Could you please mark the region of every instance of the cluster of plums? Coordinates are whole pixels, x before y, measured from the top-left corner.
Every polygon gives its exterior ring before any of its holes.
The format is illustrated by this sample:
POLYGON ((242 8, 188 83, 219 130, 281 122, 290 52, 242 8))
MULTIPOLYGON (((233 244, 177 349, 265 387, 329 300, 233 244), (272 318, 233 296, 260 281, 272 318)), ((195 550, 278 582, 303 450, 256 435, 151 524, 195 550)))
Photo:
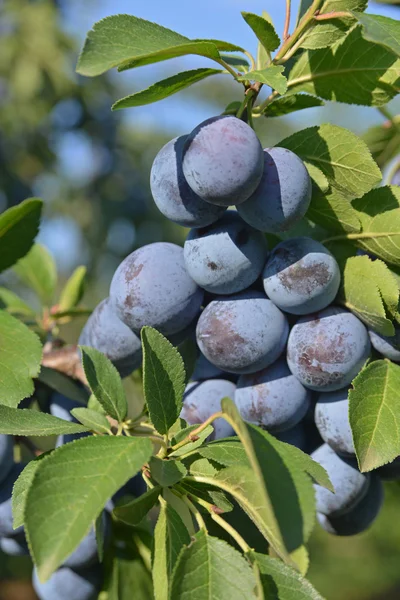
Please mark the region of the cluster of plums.
MULTIPOLYGON (((181 417, 191 424, 202 422, 219 409, 222 397, 232 397, 245 421, 261 426, 284 441, 302 448, 326 468, 337 493, 315 486, 319 522, 328 531, 342 536, 362 532, 376 517, 382 502, 381 476, 400 477, 400 466, 395 462, 375 474, 361 474, 356 466, 348 412, 348 387, 370 357, 371 345, 384 356, 400 362, 400 328, 392 339, 370 332, 353 313, 333 304, 340 285, 340 270, 334 257, 321 243, 306 237, 286 239, 269 251, 265 233, 282 234, 304 217, 311 199, 311 183, 306 167, 297 155, 283 147, 263 150, 252 128, 233 116, 219 116, 203 122, 190 133, 166 144, 155 158, 151 172, 151 189, 156 205, 169 220, 191 229, 183 247, 163 242, 149 244, 133 252, 119 265, 112 280, 109 296, 96 307, 81 333, 79 344, 92 346, 107 355, 123 377, 140 367, 142 360, 140 329, 146 325, 153 326, 177 346, 190 337, 198 344, 198 359, 186 389, 181 417)), ((40 599, 68 597, 55 593, 51 585, 79 587, 76 579, 89 567, 88 583, 97 567, 79 562, 79 569, 66 563, 44 586, 34 581, 40 599)), ((0 493, 0 535, 3 540, 16 540, 11 525, 11 488, 4 482, 0 493)), ((232 435, 232 428, 222 419, 215 421, 214 439, 232 435)), ((66 399, 55 402, 51 411, 59 417, 72 419, 66 399)), ((77 600, 88 600, 91 596, 82 591, 77 600)))

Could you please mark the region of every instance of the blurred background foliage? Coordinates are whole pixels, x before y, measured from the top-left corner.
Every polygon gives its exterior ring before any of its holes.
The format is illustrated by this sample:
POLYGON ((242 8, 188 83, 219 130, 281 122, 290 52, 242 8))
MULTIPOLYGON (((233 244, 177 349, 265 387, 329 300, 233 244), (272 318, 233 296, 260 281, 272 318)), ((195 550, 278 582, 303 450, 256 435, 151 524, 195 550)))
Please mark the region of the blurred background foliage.
MULTIPOLYGON (((149 173, 153 158, 166 141, 189 130, 205 118, 222 111, 228 103, 240 97, 240 88, 225 77, 199 84, 176 97, 143 109, 111 113, 110 106, 117 98, 149 84, 147 77, 176 72, 179 62, 186 63, 189 59, 178 59, 152 67, 147 71, 117 75, 113 73, 94 79, 79 78, 74 71, 77 55, 87 29, 98 17, 118 12, 131 12, 154 21, 154 13, 168 11, 169 22, 160 17, 156 20, 171 28, 178 19, 177 30, 191 37, 215 37, 246 45, 239 35, 245 28, 234 30, 233 23, 240 23, 240 10, 259 12, 264 8, 270 9, 280 30, 283 22, 284 2, 245 0, 241 3, 225 0, 205 0, 203 7, 191 8, 182 0, 155 0, 147 6, 135 7, 121 0, 105 2, 64 0, 0 0, 0 212, 30 196, 41 196, 45 202, 44 218, 39 238, 54 255, 60 274, 60 288, 77 264, 88 266, 88 290, 85 297, 85 306, 92 307, 107 294, 110 280, 120 260, 138 246, 158 240, 182 242, 187 232, 162 218, 152 202, 149 187, 149 173), (203 30, 196 33, 197 10, 208 11, 217 10, 223 27, 217 35, 206 27, 213 26, 207 15, 199 24, 203 30)), ((388 600, 400 598, 400 529, 397 523, 400 504, 400 485, 391 483, 387 488, 387 502, 378 520, 369 532, 353 538, 334 538, 317 529, 310 547, 310 579, 328 600, 388 600)), ((264 146, 272 145, 294 132, 320 122, 333 122, 363 134, 382 168, 400 150, 400 116, 390 123, 387 113, 368 108, 329 104, 293 116, 257 122, 257 131, 264 146)), ((12 559, 0 554, 0 600, 29 600, 35 597, 29 583, 31 567, 28 558, 12 559)), ((371 5, 372 11, 395 16, 398 10, 393 0, 386 5, 371 5)), ((75 343, 82 323, 76 322, 62 333, 67 340, 75 343)), ((9 271, 0 278, 0 285, 20 286, 9 271)), ((399 113, 399 103, 395 101, 387 109, 393 114, 399 113)), ((193 58, 191 65, 203 59, 193 58)))

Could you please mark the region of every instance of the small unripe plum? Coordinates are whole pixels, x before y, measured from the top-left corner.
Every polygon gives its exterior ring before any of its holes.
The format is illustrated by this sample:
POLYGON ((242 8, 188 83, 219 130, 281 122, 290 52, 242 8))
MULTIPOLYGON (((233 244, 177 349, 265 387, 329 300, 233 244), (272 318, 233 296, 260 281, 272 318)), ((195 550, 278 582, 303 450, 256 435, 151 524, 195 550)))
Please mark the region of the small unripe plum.
POLYGON ((311 454, 311 458, 321 465, 326 471, 334 488, 335 493, 317 484, 314 485, 317 511, 327 516, 344 513, 361 500, 368 489, 370 482, 370 475, 362 474, 353 463, 338 456, 328 444, 324 444, 311 454))
POLYGON ((311 180, 303 161, 295 154, 286 148, 273 147, 264 150, 264 171, 260 184, 250 198, 238 207, 238 212, 246 222, 255 228, 265 232, 274 233, 286 231, 295 225, 307 212, 311 199, 311 180))
POLYGON ((324 310, 308 316, 301 317, 291 330, 288 341, 287 354, 288 365, 291 371, 301 382, 304 386, 317 391, 334 391, 349 385, 364 365, 370 353, 370 343, 367 329, 358 318, 348 311, 337 307, 332 306, 324 310))
POLYGON ((184 259, 189 274, 199 286, 211 293, 218 294, 231 294, 239 292, 250 286, 259 276, 264 266, 267 255, 267 243, 263 234, 247 225, 235 211, 227 211, 219 221, 205 228, 191 230, 184 244, 184 259))
POLYGON ((395 334, 392 336, 383 336, 369 329, 369 334, 372 345, 374 349, 385 357, 395 362, 400 362, 400 326, 396 325, 395 328, 395 334))
POLYGON ((344 388, 333 392, 319 394, 315 409, 315 423, 322 438, 337 453, 343 455, 354 455, 355 452, 354 447, 352 433, 349 420, 349 411, 348 388, 344 388))
POLYGON ((29 551, 27 542, 24 534, 22 533, 10 537, 6 537, 0 538, 0 550, 5 554, 16 557, 29 555, 29 551))
POLYGON ((141 338, 136 334, 118 318, 110 303, 109 297, 96 307, 86 323, 81 333, 78 343, 80 345, 86 345, 95 348, 107 356, 117 369, 122 377, 128 376, 135 370, 141 366, 142 358, 141 338))
POLYGON ((194 193, 188 184, 184 176, 182 166, 183 149, 187 136, 180 136, 167 143, 158 153, 153 163, 150 178, 150 186, 154 200, 161 213, 170 220, 184 227, 205 227, 217 220, 223 213, 225 208, 207 203, 194 193))
MULTIPOLYGON (((226 397, 234 399, 236 386, 232 382, 222 379, 211 379, 213 380, 192 382, 187 385, 183 400, 183 407, 180 415, 189 425, 200 424, 207 420, 211 415, 221 410, 221 400, 226 397)), ((234 432, 230 424, 224 418, 219 418, 212 422, 215 431, 208 437, 212 440, 224 438, 233 435, 234 432)))
POLYGON ((262 147, 253 129, 242 121, 232 116, 217 116, 204 121, 193 130, 186 140, 183 153, 183 173, 189 185, 196 194, 206 201, 212 204, 226 207, 240 204, 249 198, 259 184, 263 173, 264 163, 262 147))
POLYGON ((254 374, 241 375, 238 381, 235 397, 235 403, 243 419, 247 422, 263 427, 272 433, 287 430, 296 425, 305 415, 310 404, 311 392, 304 387, 290 372, 285 359, 281 358, 268 367, 254 374))
POLYGON ((6 479, 12 468, 14 463, 13 453, 14 447, 13 437, 8 435, 1 434, 0 437, 0 485, 6 479))
POLYGON ((101 587, 102 577, 101 568, 98 564, 85 570, 74 570, 67 567, 62 567, 55 571, 49 579, 44 583, 40 583, 36 569, 33 572, 33 587, 40 600, 96 600, 101 587))
POLYGON ((204 310, 199 319, 197 327, 197 342, 201 351, 212 364, 225 371, 241 374, 254 373, 272 364, 284 350, 287 340, 289 327, 285 316, 263 293, 254 291, 246 291, 232 296, 222 297, 211 302, 204 310))
POLYGON ((283 241, 274 248, 270 255, 263 272, 264 289, 268 297, 282 310, 295 315, 304 315, 324 309, 335 299, 340 283, 340 272, 338 264, 332 254, 320 243, 310 238, 300 237, 283 241))
POLYGON ((120 265, 117 269, 112 280, 110 290, 110 298, 117 315, 128 327, 137 332, 146 324, 159 330, 163 335, 171 335, 185 329, 197 315, 202 304, 203 292, 188 274, 185 266, 182 248, 172 243, 156 242, 145 246, 131 253, 120 265))
POLYGON ((329 533, 340 536, 349 536, 359 534, 369 528, 378 515, 383 504, 384 494, 383 486, 378 476, 372 474, 369 478, 369 483, 368 488, 360 500, 351 508, 343 513, 339 514, 325 515, 321 513, 317 513, 317 517, 320 525, 329 533))
POLYGON ((22 526, 14 530, 13 526, 12 503, 12 493, 15 482, 23 470, 25 465, 18 463, 13 465, 12 469, 7 477, 2 483, 0 487, 0 537, 11 537, 24 531, 22 526))

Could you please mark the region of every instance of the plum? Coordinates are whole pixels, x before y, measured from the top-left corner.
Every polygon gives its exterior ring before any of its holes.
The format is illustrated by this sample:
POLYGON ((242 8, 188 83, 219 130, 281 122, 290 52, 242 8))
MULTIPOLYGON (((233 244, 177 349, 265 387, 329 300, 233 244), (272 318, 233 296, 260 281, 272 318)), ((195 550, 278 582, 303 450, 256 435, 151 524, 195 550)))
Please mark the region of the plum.
POLYGON ((271 365, 258 372, 240 376, 237 385, 235 400, 236 405, 243 419, 248 422, 263 427, 272 433, 287 430, 295 426, 305 415, 310 404, 311 392, 304 387, 291 373, 284 358, 282 357, 271 365))
MULTIPOLYGON (((189 383, 186 388, 183 400, 183 406, 180 416, 190 424, 198 424, 202 423, 213 414, 221 410, 221 400, 225 397, 234 398, 236 386, 232 382, 222 379, 214 379, 206 381, 197 381, 189 383)), ((212 424, 214 431, 209 437, 211 440, 224 438, 233 435, 234 432, 230 424, 224 418, 218 418, 212 424)))
POLYGON ((324 309, 333 301, 337 294, 340 283, 340 272, 338 264, 332 254, 320 243, 310 238, 304 237, 290 239, 282 242, 275 247, 271 253, 263 271, 264 288, 267 295, 280 309, 295 315, 304 315, 324 309))
POLYGON ((248 200, 238 206, 238 212, 245 221, 255 228, 265 232, 274 233, 286 231, 295 225, 307 212, 311 199, 311 181, 304 163, 296 154, 285 148, 273 147, 264 150, 264 171, 260 184, 248 200))
POLYGON ((66 567, 62 567, 55 571, 49 579, 44 583, 40 583, 36 569, 33 572, 33 586, 40 600, 95 600, 100 590, 102 579, 101 569, 99 565, 94 566, 83 570, 76 570, 66 567))
POLYGON ((311 454, 311 458, 320 464, 326 471, 332 483, 335 493, 317 484, 314 485, 316 501, 316 508, 318 512, 328 516, 341 514, 346 512, 355 506, 364 496, 369 489, 371 474, 361 474, 354 463, 351 461, 338 456, 328 444, 323 444, 311 454))
POLYGON ((290 370, 301 382, 304 386, 317 391, 334 391, 349 385, 364 365, 370 353, 370 343, 367 329, 358 318, 348 311, 334 306, 308 316, 301 317, 293 327, 289 336, 287 350, 287 359, 290 370))
POLYGON ((6 479, 12 468, 14 463, 13 454, 14 448, 14 444, 13 437, 8 435, 0 434, 0 485, 6 479))
POLYGON ((118 317, 129 327, 137 333, 145 325, 152 326, 165 335, 170 335, 183 330, 190 324, 199 312, 203 298, 203 292, 191 278, 187 272, 184 262, 183 249, 175 244, 162 242, 156 242, 145 246, 131 253, 118 267, 111 282, 110 297, 112 305, 118 317))
POLYGON ((254 373, 272 364, 284 350, 288 335, 288 324, 285 316, 263 293, 255 291, 245 291, 234 296, 222 296, 217 300, 212 301, 204 310, 199 319, 197 327, 197 342, 201 351, 212 364, 225 371, 239 374, 254 373))
POLYGON ((354 447, 352 433, 349 420, 349 411, 348 388, 344 388, 333 392, 323 393, 319 394, 315 409, 315 423, 322 438, 336 453, 343 455, 354 455, 355 452, 354 447))
POLYGON ((400 326, 396 324, 395 329, 395 334, 392 336, 385 336, 381 335, 376 332, 369 330, 369 334, 371 343, 374 349, 385 357, 395 362, 400 362, 400 326))
POLYGON ((118 318, 110 303, 109 297, 96 307, 86 323, 81 333, 78 344, 93 347, 106 355, 117 369, 122 377, 128 376, 135 370, 141 366, 142 358, 141 338, 136 334, 118 318))
POLYGON ((27 542, 24 533, 20 533, 13 536, 0 538, 0 550, 5 554, 12 556, 24 556, 29 555, 29 551, 27 542))
POLYGON ((382 506, 384 497, 384 492, 382 483, 376 475, 372 474, 369 479, 369 483, 368 488, 362 498, 351 508, 343 513, 336 515, 335 514, 327 515, 321 513, 317 513, 318 522, 329 533, 340 536, 349 536, 359 534, 369 528, 378 515, 382 506))
POLYGON ((267 243, 263 234, 255 230, 245 223, 235 211, 227 211, 220 220, 206 228, 192 229, 189 233, 184 245, 184 254, 185 264, 189 274, 196 283, 208 292, 215 294, 231 294, 239 292, 245 289, 255 282, 262 270, 267 256, 267 243))
POLYGON ((208 203, 195 194, 188 184, 184 176, 182 165, 183 149, 187 136, 180 136, 167 143, 158 153, 153 163, 150 178, 150 186, 154 200, 161 213, 170 220, 184 227, 205 227, 217 220, 223 213, 226 208, 208 203))
POLYGON ((260 183, 264 166, 264 161, 262 147, 253 129, 236 117, 223 115, 208 119, 197 126, 188 136, 184 144, 183 157, 183 172, 187 182, 193 191, 204 200, 212 204, 226 207, 239 204, 248 199, 260 183))

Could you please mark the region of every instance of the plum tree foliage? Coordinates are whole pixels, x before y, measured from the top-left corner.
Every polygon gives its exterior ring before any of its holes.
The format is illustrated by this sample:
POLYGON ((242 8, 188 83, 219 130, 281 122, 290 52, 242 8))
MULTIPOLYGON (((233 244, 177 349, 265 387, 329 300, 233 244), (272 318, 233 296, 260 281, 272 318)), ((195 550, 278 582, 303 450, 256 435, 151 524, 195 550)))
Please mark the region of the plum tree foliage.
POLYGON ((191 54, 216 62, 219 68, 200 68, 179 73, 115 102, 113 110, 150 104, 216 74, 232 78, 243 97, 160 149, 151 168, 150 186, 156 206, 165 218, 190 230, 183 248, 161 240, 136 249, 117 266, 107 298, 89 312, 82 305, 86 269, 76 269, 55 302, 57 275, 52 257, 36 241, 42 206, 41 199, 30 199, 0 214, 0 270, 12 268, 38 298, 39 311, 26 303, 11 288, 0 289, 0 549, 11 556, 30 554, 34 564, 33 585, 40 600, 115 600, 128 597, 161 600, 232 600, 322 598, 306 579, 306 548, 315 520, 329 533, 341 536, 356 535, 372 525, 383 503, 383 479, 399 479, 400 291, 400 201, 397 156, 382 147, 398 136, 398 124, 383 105, 398 92, 400 29, 396 21, 364 12, 367 2, 341 1, 339 10, 322 0, 305 1, 289 36, 291 0, 281 41, 269 19, 248 12, 242 15, 258 40, 257 58, 235 43, 212 39, 193 39, 132 15, 115 15, 99 21, 88 34, 76 71, 92 78, 114 68, 122 71, 191 54), (346 129, 327 124, 300 131, 264 151, 257 136, 257 122, 324 104, 323 99, 377 107, 390 119, 387 129, 368 132, 364 141, 346 129), (59 326, 89 314, 75 347, 59 339, 59 326), (56 436, 48 452, 41 453, 34 444, 38 436, 56 436), (21 461, 21 445, 33 456, 26 464, 21 461), (385 186, 377 188, 383 175, 374 159, 385 169, 385 186))

